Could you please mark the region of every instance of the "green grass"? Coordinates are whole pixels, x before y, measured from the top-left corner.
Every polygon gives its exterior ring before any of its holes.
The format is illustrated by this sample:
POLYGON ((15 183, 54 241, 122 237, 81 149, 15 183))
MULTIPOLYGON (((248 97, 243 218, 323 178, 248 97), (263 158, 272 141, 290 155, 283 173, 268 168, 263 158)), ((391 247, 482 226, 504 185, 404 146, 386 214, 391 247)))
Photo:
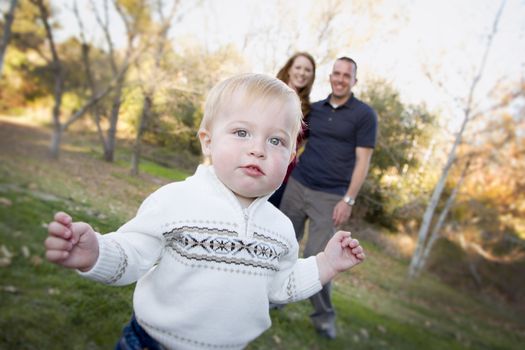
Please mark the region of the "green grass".
MULTIPOLYGON (((165 179, 172 181, 179 181, 183 180, 189 176, 187 172, 183 171, 173 168, 169 168, 165 166, 160 165, 152 161, 146 160, 141 160, 139 164, 139 172, 149 174, 149 175, 165 179)), ((130 161, 126 161, 124 158, 120 158, 114 163, 120 166, 126 168, 130 168, 130 161)))
POLYGON ((76 218, 90 222, 98 229, 106 231, 118 226, 118 218, 111 218, 101 221, 88 213, 92 212, 75 203, 53 200, 38 199, 22 189, 7 189, 2 185, 0 192, 4 204, 0 206, 0 244, 13 255, 9 266, 0 267, 0 349, 107 349, 112 347, 119 335, 121 326, 129 319, 131 307, 132 286, 121 288, 108 287, 79 278, 75 272, 61 268, 43 261, 43 242, 46 236, 45 224, 57 210, 68 209, 76 218))
MULTIPOLYGON (((477 296, 465 295, 429 276, 425 276, 417 283, 406 280, 406 262, 386 256, 376 245, 363 241, 369 256, 366 262, 351 272, 337 278, 334 287, 334 301, 338 314, 338 339, 331 341, 319 338, 309 321, 310 306, 308 301, 299 302, 271 312, 273 327, 250 345, 248 349, 476 349, 520 349, 525 337, 517 331, 525 322, 504 305, 498 305, 477 296)), ((122 218, 110 216, 100 220, 94 208, 65 199, 41 198, 22 186, 6 186, 6 179, 0 179, 0 196, 2 200, 0 207, 0 243, 13 255, 10 265, 0 268, 0 328, 0 349, 105 349, 112 348, 132 310, 131 300, 133 287, 108 287, 81 278, 73 272, 43 261, 43 242, 46 236, 45 223, 49 221, 55 211, 66 209, 78 219, 92 223, 99 231, 106 232, 119 226, 122 218), (28 257, 23 254, 24 249, 29 251, 28 257)))

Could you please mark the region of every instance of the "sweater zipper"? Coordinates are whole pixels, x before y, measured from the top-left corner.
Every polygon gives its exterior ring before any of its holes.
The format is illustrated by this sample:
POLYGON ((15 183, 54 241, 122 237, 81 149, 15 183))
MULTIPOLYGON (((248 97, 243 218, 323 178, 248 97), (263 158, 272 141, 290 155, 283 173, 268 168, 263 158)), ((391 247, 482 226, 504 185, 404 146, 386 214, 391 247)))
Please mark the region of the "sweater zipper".
POLYGON ((245 237, 248 237, 248 225, 249 217, 247 208, 243 208, 244 225, 245 229, 245 237))

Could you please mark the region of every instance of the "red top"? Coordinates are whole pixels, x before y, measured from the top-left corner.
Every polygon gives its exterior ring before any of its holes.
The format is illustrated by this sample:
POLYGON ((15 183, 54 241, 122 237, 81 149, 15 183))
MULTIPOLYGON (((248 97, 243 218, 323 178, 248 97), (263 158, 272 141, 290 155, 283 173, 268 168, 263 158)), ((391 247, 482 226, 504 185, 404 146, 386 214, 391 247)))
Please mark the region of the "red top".
MULTIPOLYGON (((296 152, 299 151, 299 147, 304 139, 307 137, 307 127, 306 123, 303 123, 302 126, 301 130, 298 135, 297 137, 296 148, 296 152)), ((298 161, 297 153, 296 155, 290 163, 287 169, 287 170, 283 183, 287 183, 288 180, 290 176, 298 161)))

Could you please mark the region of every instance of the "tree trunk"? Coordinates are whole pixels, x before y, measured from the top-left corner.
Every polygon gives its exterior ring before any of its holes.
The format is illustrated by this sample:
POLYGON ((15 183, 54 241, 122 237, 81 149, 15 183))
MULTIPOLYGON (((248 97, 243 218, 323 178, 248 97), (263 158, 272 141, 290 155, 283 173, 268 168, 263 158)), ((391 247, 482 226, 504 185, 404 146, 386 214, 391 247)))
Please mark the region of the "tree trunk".
POLYGON ((428 234, 433 217, 448 177, 449 172, 456 159, 456 150, 460 143, 464 131, 469 120, 469 114, 465 114, 461 128, 457 135, 454 143, 449 153, 448 159, 442 171, 442 173, 434 190, 428 205, 424 214, 422 223, 418 235, 418 242, 409 267, 409 277, 415 277, 419 265, 421 265, 421 261, 423 256, 424 248, 427 242, 428 234))
MULTIPOLYGON (((146 88, 143 88, 143 109, 139 121, 134 145, 131 164, 131 174, 135 176, 139 174, 139 167, 141 155, 142 136, 151 118, 151 112, 153 108, 153 101, 157 88, 157 84, 151 84, 151 82, 147 82, 142 84, 146 88)), ((157 6, 156 8, 158 16, 160 20, 160 29, 156 32, 157 44, 155 50, 154 63, 154 73, 158 75, 161 67, 162 60, 168 39, 167 36, 173 20, 180 4, 177 0, 173 5, 172 8, 167 17, 164 15, 162 6, 157 6)), ((139 66, 137 70, 139 77, 142 70, 139 66)), ((180 15, 179 20, 183 17, 180 15)), ((160 1, 157 5, 161 5, 160 1)))
POLYGON ((3 65, 5 53, 10 40, 12 24, 14 20, 14 15, 17 4, 17 0, 11 0, 10 7, 8 12, 5 16, 4 31, 2 39, 0 43, 0 77, 1 79, 3 69, 3 65))
POLYGON ((114 97, 113 102, 110 118, 110 124, 107 133, 106 144, 107 146, 104 151, 104 159, 109 162, 114 162, 114 154, 116 142, 117 125, 119 117, 119 113, 122 101, 122 93, 124 82, 124 76, 123 74, 117 82, 116 93, 114 97))
POLYGON ((63 90, 63 78, 61 72, 60 72, 58 77, 55 77, 55 104, 53 108, 53 113, 54 129, 52 138, 51 149, 51 154, 52 158, 57 159, 59 158, 60 150, 60 145, 62 137, 63 129, 60 120, 60 114, 62 98, 63 90))
POLYGON ((140 118, 134 145, 132 157, 132 165, 131 174, 135 176, 139 174, 139 166, 141 154, 141 139, 149 119, 150 113, 152 106, 152 97, 147 95, 144 96, 143 109, 140 118))
POLYGON ((51 156, 55 159, 59 157, 60 145, 63 129, 60 120, 61 107, 64 83, 63 68, 55 46, 53 34, 48 20, 49 16, 48 10, 42 0, 31 0, 34 5, 39 9, 40 17, 44 25, 52 57, 52 68, 54 79, 54 104, 52 114, 54 128, 51 145, 51 156))
POLYGON ((54 125, 52 136, 52 138, 50 148, 50 152, 53 158, 57 159, 59 155, 61 142, 62 138, 63 130, 60 126, 61 125, 54 125))
POLYGON ((450 209, 455 201, 457 195, 465 177, 465 175, 470 165, 470 161, 468 161, 463 170, 461 176, 452 192, 449 197, 433 229, 430 237, 422 252, 421 258, 418 263, 414 268, 414 276, 419 276, 421 272, 425 267, 429 256, 435 242, 436 242, 440 235, 441 230, 450 209))

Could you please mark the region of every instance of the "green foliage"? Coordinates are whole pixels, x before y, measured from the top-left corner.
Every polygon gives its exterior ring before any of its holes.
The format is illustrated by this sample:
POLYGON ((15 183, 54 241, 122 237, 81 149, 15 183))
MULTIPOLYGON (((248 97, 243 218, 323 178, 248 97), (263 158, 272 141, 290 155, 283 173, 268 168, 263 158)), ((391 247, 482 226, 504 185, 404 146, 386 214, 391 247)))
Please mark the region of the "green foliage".
POLYGON ((15 19, 12 28, 12 37, 10 43, 10 45, 15 47, 23 52, 28 52, 45 45, 46 36, 45 29, 40 19, 40 14, 38 8, 28 0, 19 0, 17 9, 15 13, 15 19))
POLYGON ((132 33, 136 35, 137 34, 146 32, 152 24, 151 11, 146 0, 118 0, 117 3, 121 9, 125 21, 129 23, 129 27, 132 33))
POLYGON ((377 143, 372 159, 369 176, 362 192, 362 196, 366 199, 367 212, 366 217, 369 221, 392 227, 397 220, 396 213, 397 209, 418 199, 406 197, 416 187, 414 179, 407 173, 407 169, 418 168, 422 159, 417 150, 427 146, 435 126, 435 116, 429 113, 424 106, 407 105, 402 102, 398 92, 388 82, 377 80, 369 83, 365 88, 360 97, 374 108, 378 116, 379 129, 377 143))

